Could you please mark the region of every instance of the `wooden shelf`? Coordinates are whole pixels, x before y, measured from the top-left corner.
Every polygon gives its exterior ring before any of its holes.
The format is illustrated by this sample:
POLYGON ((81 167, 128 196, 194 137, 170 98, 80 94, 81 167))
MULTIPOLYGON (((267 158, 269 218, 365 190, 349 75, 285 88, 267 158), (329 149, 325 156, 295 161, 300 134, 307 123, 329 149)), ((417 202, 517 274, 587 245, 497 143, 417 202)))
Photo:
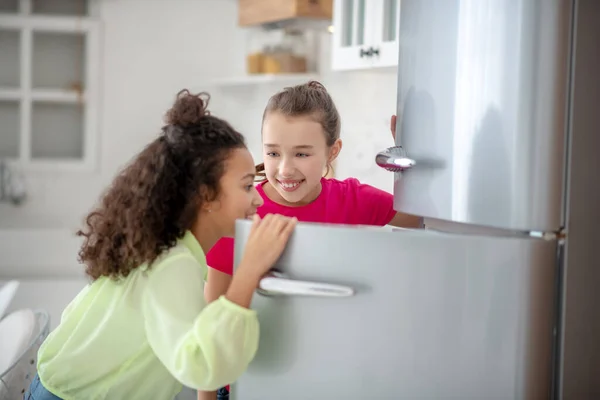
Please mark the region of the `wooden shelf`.
POLYGON ((312 79, 319 79, 319 75, 315 73, 306 73, 302 74, 262 74, 239 76, 237 77, 223 78, 212 81, 211 84, 224 87, 245 86, 274 83, 301 83, 306 82, 312 79))

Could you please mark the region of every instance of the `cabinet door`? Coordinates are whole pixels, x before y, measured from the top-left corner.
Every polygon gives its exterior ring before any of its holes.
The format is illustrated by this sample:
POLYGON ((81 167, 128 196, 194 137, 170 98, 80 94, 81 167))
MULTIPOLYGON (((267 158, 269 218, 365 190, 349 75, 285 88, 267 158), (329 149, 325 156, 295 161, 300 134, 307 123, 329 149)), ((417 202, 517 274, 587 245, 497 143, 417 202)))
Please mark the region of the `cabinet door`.
POLYGON ((400 0, 377 0, 373 5, 374 12, 377 14, 373 16, 373 67, 390 67, 398 65, 399 45, 400 4, 400 0))
POLYGON ((371 67, 373 59, 368 52, 372 42, 373 24, 373 14, 376 8, 367 8, 367 0, 336 0, 334 3, 334 13, 333 17, 334 23, 332 54, 332 70, 347 70, 367 68, 371 67))

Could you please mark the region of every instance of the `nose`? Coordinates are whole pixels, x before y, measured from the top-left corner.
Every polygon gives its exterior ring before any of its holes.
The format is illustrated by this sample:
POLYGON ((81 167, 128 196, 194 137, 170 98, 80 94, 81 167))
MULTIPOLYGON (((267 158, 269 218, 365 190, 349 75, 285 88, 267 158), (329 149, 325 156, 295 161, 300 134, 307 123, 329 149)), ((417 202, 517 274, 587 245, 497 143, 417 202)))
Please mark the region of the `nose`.
POLYGON ((264 203, 264 201, 262 197, 254 187, 252 205, 257 208, 263 205, 264 203))
POLYGON ((294 176, 295 168, 293 161, 289 158, 283 158, 279 164, 278 173, 280 177, 292 177, 294 176))

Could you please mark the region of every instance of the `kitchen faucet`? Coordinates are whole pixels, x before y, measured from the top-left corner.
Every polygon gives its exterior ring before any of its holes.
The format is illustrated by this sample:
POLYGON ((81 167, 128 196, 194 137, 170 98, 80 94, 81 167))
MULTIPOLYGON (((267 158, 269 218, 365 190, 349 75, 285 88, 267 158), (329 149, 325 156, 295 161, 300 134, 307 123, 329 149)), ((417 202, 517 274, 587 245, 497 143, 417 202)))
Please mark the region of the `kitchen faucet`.
POLYGON ((15 175, 6 161, 0 159, 0 202, 7 202, 16 205, 20 205, 25 199, 26 195, 24 183, 16 174, 15 175))

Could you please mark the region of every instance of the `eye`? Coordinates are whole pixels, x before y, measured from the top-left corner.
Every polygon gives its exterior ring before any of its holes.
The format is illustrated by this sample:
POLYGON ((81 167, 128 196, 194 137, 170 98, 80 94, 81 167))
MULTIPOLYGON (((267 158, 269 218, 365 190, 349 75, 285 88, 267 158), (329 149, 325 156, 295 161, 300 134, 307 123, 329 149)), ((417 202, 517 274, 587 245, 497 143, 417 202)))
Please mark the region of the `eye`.
POLYGON ((266 155, 270 157, 276 157, 279 155, 275 152, 267 152, 266 155))
POLYGON ((303 153, 297 153, 297 155, 295 156, 300 157, 307 157, 310 155, 303 153))
POLYGON ((246 191, 250 192, 254 187, 254 185, 252 184, 246 186, 246 191))

